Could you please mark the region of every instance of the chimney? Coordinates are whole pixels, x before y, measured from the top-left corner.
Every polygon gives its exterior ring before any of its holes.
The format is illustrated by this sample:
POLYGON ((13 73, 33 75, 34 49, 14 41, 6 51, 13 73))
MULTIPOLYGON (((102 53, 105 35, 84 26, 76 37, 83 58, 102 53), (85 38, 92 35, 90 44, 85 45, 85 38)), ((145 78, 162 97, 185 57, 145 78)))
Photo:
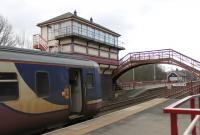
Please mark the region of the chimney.
POLYGON ((78 11, 74 10, 74 15, 77 16, 77 12, 78 11))
POLYGON ((92 24, 93 22, 93 18, 91 16, 90 21, 92 24))

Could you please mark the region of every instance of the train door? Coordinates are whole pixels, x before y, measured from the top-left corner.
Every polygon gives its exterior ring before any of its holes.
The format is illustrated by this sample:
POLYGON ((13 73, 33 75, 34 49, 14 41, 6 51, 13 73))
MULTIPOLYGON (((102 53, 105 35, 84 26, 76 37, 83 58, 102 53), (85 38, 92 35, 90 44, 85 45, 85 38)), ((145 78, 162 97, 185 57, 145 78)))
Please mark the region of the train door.
POLYGON ((95 78, 94 73, 94 71, 93 70, 89 70, 88 72, 87 70, 86 76, 85 80, 86 78, 86 86, 87 92, 91 97, 91 94, 89 94, 95 92, 95 83, 94 76, 95 78))
POLYGON ((87 108, 86 105, 90 104, 92 101, 92 100, 96 99, 96 89, 95 91, 96 86, 94 85, 96 85, 95 78, 95 72, 91 69, 87 69, 86 71, 85 69, 84 76, 84 83, 85 85, 84 90, 85 94, 84 92, 86 99, 84 100, 86 100, 85 108, 87 108))
POLYGON ((80 114, 82 112, 83 104, 83 99, 82 84, 82 80, 81 69, 79 69, 73 68, 69 70, 69 81, 71 88, 70 100, 71 104, 70 105, 70 112, 73 114, 80 114))

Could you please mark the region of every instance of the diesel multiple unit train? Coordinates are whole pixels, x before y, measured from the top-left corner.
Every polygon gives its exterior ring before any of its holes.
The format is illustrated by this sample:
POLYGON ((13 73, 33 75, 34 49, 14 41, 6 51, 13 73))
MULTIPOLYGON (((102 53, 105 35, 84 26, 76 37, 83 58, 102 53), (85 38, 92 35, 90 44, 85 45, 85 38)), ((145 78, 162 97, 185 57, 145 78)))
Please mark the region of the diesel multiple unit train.
POLYGON ((24 49, 9 48, 5 47, 0 47, 0 134, 19 134, 38 129, 43 128, 60 123, 63 123, 79 116, 90 116, 96 114, 100 109, 102 105, 101 88, 99 69, 98 64, 92 61, 77 57, 65 54, 51 54, 43 52, 24 49))

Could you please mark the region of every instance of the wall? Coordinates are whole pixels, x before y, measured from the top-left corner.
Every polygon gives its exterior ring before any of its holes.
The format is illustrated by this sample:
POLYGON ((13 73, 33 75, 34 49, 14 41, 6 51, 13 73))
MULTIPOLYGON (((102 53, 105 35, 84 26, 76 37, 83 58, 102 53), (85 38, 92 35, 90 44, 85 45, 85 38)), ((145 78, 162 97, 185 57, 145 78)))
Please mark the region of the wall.
POLYGON ((76 52, 86 54, 86 47, 81 46, 77 45, 74 45, 74 52, 76 52))
POLYGON ((110 53, 110 58, 112 59, 116 59, 116 61, 118 57, 116 53, 110 53))
POLYGON ((51 40, 49 41, 48 42, 48 46, 56 46, 56 48, 59 44, 58 40, 51 40))
POLYGON ((109 58, 109 53, 105 51, 100 51, 100 56, 102 57, 109 58))
POLYGON ((60 40, 60 44, 62 45, 72 43, 71 39, 69 38, 65 38, 67 39, 60 40))
POLYGON ((42 27, 41 30, 41 35, 43 38, 44 39, 47 41, 48 37, 47 31, 47 27, 45 26, 46 27, 42 27))
POLYGON ((63 45, 62 48, 62 52, 72 53, 70 52, 72 52, 71 47, 71 45, 63 45))
POLYGON ((101 85, 102 89, 102 94, 103 100, 107 100, 112 98, 113 97, 112 84, 112 75, 105 75, 101 74, 101 81, 102 87, 101 85))
POLYGON ((88 48, 88 53, 89 55, 98 56, 98 49, 90 48, 88 48))
POLYGON ((75 38, 74 41, 75 44, 85 45, 86 47, 87 43, 87 42, 83 40, 75 38))

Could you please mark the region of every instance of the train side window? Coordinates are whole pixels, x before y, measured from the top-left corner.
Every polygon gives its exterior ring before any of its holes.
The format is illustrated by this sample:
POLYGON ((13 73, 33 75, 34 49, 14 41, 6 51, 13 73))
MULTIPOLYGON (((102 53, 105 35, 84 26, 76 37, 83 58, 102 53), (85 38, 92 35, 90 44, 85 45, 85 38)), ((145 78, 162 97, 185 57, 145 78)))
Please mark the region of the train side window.
POLYGON ((47 72, 37 72, 36 75, 36 86, 37 94, 39 97, 43 97, 48 96, 50 91, 49 82, 49 76, 47 72))
POLYGON ((93 74, 92 73, 88 73, 87 76, 86 81, 86 85, 88 89, 95 87, 94 86, 94 81, 93 74))
POLYGON ((1 71, 0 76, 0 101, 5 101, 14 100, 18 98, 19 96, 19 89, 18 85, 17 74, 15 73, 7 73, 3 72, 3 74, 1 71))

